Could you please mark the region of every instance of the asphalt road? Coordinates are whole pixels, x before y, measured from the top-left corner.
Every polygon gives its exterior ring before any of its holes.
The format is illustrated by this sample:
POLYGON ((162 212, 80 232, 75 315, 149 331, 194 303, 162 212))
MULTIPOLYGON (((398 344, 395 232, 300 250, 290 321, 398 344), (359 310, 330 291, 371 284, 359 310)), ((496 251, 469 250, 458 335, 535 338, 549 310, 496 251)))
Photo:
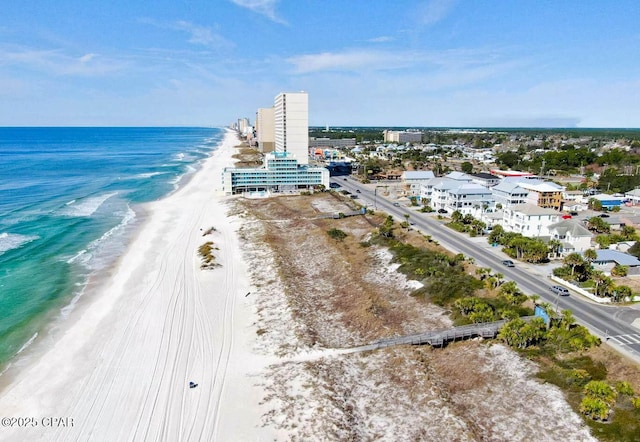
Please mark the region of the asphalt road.
POLYGON ((625 307, 597 304, 574 293, 569 296, 558 296, 550 291, 551 281, 520 267, 516 261, 516 267, 506 267, 500 262, 505 258, 479 247, 463 235, 441 224, 430 215, 419 213, 402 206, 397 206, 373 190, 353 179, 341 177, 332 177, 331 181, 354 194, 358 195, 359 202, 369 208, 386 212, 404 222, 406 213, 410 215, 409 222, 414 223, 413 227, 430 236, 448 249, 474 259, 478 265, 489 267, 502 274, 507 278, 516 282, 521 290, 527 295, 538 294, 540 298, 561 310, 567 309, 572 311, 577 321, 603 340, 623 353, 640 363, 640 330, 629 323, 640 316, 640 311, 625 307))

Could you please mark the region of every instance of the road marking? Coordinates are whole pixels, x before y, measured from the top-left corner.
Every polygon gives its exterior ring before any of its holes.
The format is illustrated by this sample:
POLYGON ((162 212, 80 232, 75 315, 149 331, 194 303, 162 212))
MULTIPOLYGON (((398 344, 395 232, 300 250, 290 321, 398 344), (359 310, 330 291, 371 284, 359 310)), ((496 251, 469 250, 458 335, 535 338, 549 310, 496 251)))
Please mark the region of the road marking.
POLYGON ((624 335, 612 336, 609 339, 621 345, 627 345, 636 344, 640 343, 640 334, 632 334, 628 335, 624 335))

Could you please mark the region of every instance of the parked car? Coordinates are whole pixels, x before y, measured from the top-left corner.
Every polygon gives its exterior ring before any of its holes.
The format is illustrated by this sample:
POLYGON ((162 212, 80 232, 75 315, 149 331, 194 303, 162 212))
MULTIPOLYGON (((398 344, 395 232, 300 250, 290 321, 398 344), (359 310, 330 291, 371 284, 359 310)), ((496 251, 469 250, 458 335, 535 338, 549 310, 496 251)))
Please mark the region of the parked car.
POLYGON ((356 189, 357 194, 358 193, 361 193, 361 190, 360 189, 356 189))
POLYGON ((604 218, 608 218, 611 217, 607 214, 600 214, 599 217, 604 218))
POLYGON ((503 259, 502 264, 508 267, 515 267, 515 265, 513 261, 511 260, 504 260, 503 259))
POLYGON ((397 202, 395 202, 394 201, 393 206, 398 207, 401 205, 397 202))
POLYGON ((550 286, 550 291, 561 296, 569 296, 569 291, 567 288, 560 286, 555 285, 551 287, 550 286))
POLYGON ((438 209, 438 211, 436 212, 443 214, 443 213, 447 213, 446 209, 438 209))

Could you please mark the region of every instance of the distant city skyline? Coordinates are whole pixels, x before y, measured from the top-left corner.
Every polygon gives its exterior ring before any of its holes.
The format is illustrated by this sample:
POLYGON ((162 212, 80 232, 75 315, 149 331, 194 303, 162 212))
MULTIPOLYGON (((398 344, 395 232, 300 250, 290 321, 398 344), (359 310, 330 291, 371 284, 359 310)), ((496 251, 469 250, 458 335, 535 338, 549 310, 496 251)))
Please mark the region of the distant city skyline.
POLYGON ((230 0, 178 2, 174 0, 89 2, 61 0, 46 5, 41 2, 8 2, 0 18, 0 126, 220 126, 246 116, 254 123, 256 109, 270 105, 278 93, 305 91, 309 95, 309 126, 432 127, 640 127, 640 6, 633 0, 606 2, 591 0, 536 1, 444 0, 373 2, 364 0, 308 2, 285 0, 230 0))

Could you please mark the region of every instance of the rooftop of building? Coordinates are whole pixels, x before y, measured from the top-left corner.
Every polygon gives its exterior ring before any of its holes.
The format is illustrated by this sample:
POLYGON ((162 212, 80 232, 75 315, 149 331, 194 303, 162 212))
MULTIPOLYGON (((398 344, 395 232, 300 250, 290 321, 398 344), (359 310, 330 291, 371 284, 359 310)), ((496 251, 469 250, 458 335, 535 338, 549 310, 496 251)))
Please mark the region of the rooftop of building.
POLYGON ((533 216, 558 215, 561 213, 553 209, 547 208, 543 208, 533 204, 525 203, 511 206, 510 210, 516 212, 522 213, 526 215, 533 216))

